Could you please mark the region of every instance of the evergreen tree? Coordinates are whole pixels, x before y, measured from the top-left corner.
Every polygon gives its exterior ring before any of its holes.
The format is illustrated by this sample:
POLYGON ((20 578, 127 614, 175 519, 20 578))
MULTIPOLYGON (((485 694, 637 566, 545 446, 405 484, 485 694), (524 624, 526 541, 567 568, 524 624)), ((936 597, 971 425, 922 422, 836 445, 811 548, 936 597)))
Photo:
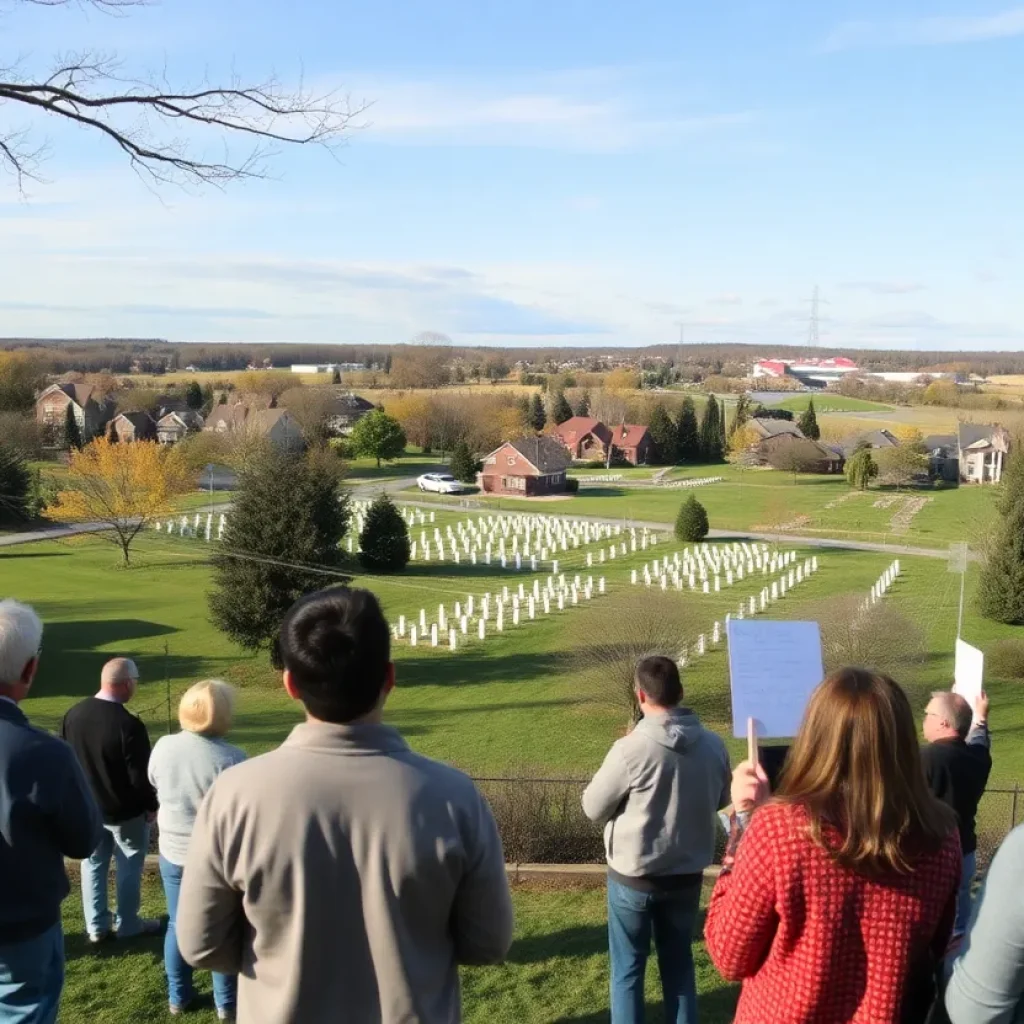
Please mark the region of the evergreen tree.
POLYGON ((709 395, 700 427, 700 456, 706 462, 721 462, 724 456, 724 447, 722 439, 722 429, 719 406, 714 395, 709 395))
POLYGON ((468 483, 475 483, 477 478, 478 464, 471 451, 467 442, 459 439, 452 452, 450 462, 450 471, 457 480, 468 483))
POLYGON ((658 403, 653 408, 649 418, 648 429, 656 450, 656 458, 660 463, 668 465, 674 464, 677 458, 678 444, 677 428, 671 419, 663 403, 658 403))
POLYGON ((411 550, 407 524, 399 511, 386 493, 382 492, 372 503, 367 511, 360 539, 360 549, 359 560, 363 567, 370 572, 383 573, 399 572, 405 569, 411 557, 411 550))
POLYGON ((193 380, 187 385, 185 393, 185 400, 189 409, 193 410, 197 410, 201 409, 204 403, 203 389, 197 381, 193 380))
POLYGON ((680 506, 675 525, 675 535, 678 540, 685 543, 694 543, 703 541, 709 532, 709 522, 706 509, 692 494, 680 506))
POLYGON ((336 385, 340 385, 342 383, 342 379, 340 370, 336 366, 333 371, 332 378, 332 384, 336 385))
POLYGON ((684 463, 698 462, 701 456, 700 436, 694 403, 688 395, 683 401, 677 422, 677 457, 684 463))
POLYGON ((227 391, 222 391, 218 400, 218 405, 226 405, 228 402, 228 396, 227 391))
POLYGON ((375 458, 379 468, 382 461, 394 461, 404 453, 407 441, 406 436, 399 422, 385 413, 383 409, 376 409, 363 416, 353 427, 350 437, 351 448, 355 455, 375 458))
POLYGON ((384 363, 384 373, 390 375, 392 368, 392 355, 390 352, 385 356, 384 363))
POLYGON ((539 394, 534 394, 530 408, 529 423, 532 429, 539 433, 543 430, 547 422, 547 418, 542 398, 539 394))
POLYGON ((1024 625, 1024 448, 1018 444, 1011 455, 1002 478, 999 508, 1001 519, 997 536, 982 573, 979 589, 979 609, 986 618, 1009 624, 1024 625))
POLYGON ((800 417, 798 423, 798 427, 805 436, 813 440, 818 440, 820 437, 820 429, 817 422, 813 399, 809 399, 808 405, 806 409, 800 417))
POLYGON ((203 385, 202 392, 202 400, 201 410, 204 416, 208 415, 214 406, 215 400, 215 396, 213 388, 211 384, 203 385))
POLYGON ((563 391, 560 390, 554 397, 551 410, 551 418, 555 424, 561 424, 573 417, 573 411, 563 391))
POLYGON ((871 480, 877 476, 879 471, 877 464, 874 460, 870 448, 865 447, 857 451, 847 462, 845 471, 848 482, 853 487, 859 490, 867 490, 871 480))
POLYGON ((254 650, 271 647, 286 610, 302 595, 340 581, 324 574, 323 569, 339 569, 344 561, 340 545, 349 524, 348 504, 338 491, 337 461, 325 459, 320 454, 300 457, 272 450, 240 470, 238 490, 229 509, 220 551, 213 557, 213 588, 208 599, 213 625, 245 649, 254 650))
POLYGON ((524 395, 516 400, 516 406, 520 422, 524 431, 530 426, 531 410, 531 401, 528 396, 524 395))
POLYGON ((752 404, 748 395, 741 394, 736 403, 732 420, 728 430, 728 437, 731 438, 736 432, 744 426, 751 417, 752 404))
POLYGON ((69 401, 66 407, 65 425, 64 432, 64 447, 69 450, 76 450, 82 448, 82 437, 72 403, 69 401))
POLYGON ((0 441, 0 524, 9 525, 24 522, 29 516, 29 502, 33 484, 32 475, 23 457, 15 447, 0 441))
POLYGON ((574 415, 582 417, 589 417, 590 413, 590 403, 589 392, 584 390, 577 401, 574 411, 574 415))

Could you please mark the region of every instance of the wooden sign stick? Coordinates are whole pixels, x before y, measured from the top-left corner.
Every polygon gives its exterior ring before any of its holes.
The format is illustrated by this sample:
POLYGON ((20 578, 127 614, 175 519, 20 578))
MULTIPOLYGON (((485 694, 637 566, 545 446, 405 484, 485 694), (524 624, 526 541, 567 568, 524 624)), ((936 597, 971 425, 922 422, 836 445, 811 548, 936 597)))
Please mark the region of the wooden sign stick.
POLYGON ((747 718, 747 743, 748 761, 752 766, 756 766, 759 760, 759 756, 757 736, 755 722, 752 716, 747 718))

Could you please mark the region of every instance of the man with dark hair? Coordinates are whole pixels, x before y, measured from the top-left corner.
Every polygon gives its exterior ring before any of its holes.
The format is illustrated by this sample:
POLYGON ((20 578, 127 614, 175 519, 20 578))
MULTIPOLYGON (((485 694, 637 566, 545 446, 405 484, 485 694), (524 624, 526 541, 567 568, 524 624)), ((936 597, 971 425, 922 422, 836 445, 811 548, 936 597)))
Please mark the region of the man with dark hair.
POLYGON ((976 870, 976 819, 977 809, 986 787, 992 764, 987 719, 990 700, 983 692, 975 702, 974 713, 964 696, 949 691, 934 692, 925 711, 922 731, 927 743, 921 751, 926 780, 933 794, 955 812, 959 826, 963 863, 954 932, 954 939, 966 933, 971 911, 971 888, 976 870))
POLYGON ((604 824, 608 869, 608 920, 611 967, 611 1024, 640 1024, 644 1019, 644 981, 652 934, 659 962, 666 1021, 689 1024, 697 1021, 695 973, 691 947, 704 869, 713 862, 717 811, 730 802, 731 771, 723 740, 703 728, 692 710, 679 706, 684 693, 676 664, 664 656, 642 658, 635 671, 635 686, 643 718, 629 734, 615 743, 584 793, 583 808, 590 820, 604 824))
POLYGON ((306 717, 279 749, 226 770, 218 777, 199 810, 186 861, 177 916, 178 943, 183 957, 194 966, 239 975, 237 1018, 241 1024, 346 1020, 398 1024, 453 1024, 461 1018, 457 965, 497 963, 504 958, 512 939, 512 909, 501 844, 492 814, 469 777, 412 752, 396 730, 381 724, 384 705, 395 684, 388 625, 375 597, 366 590, 338 588, 307 595, 290 609, 280 629, 276 651, 286 694, 305 705, 306 717))

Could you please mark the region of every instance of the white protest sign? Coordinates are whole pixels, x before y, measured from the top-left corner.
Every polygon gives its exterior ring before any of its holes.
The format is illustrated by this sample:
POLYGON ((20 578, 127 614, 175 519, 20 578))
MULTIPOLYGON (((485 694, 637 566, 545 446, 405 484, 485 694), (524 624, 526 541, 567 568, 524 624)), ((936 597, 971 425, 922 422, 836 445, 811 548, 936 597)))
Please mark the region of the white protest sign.
POLYGON ((963 696, 973 709, 975 701, 980 695, 983 689, 984 655, 982 651, 958 639, 956 642, 953 692, 963 696))
POLYGON ((746 738, 748 717, 754 719, 757 738, 791 738, 797 734, 809 697, 824 677, 820 632, 817 622, 768 621, 752 619, 730 619, 727 625, 734 737, 746 738))

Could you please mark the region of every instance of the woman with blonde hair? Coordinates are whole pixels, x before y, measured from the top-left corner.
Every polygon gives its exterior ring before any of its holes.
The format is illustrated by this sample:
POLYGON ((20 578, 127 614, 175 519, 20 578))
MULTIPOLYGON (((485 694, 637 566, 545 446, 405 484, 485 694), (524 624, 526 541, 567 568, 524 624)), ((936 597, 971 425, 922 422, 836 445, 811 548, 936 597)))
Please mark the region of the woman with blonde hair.
MULTIPOLYGON (((216 680, 195 683, 183 696, 179 706, 179 720, 182 732, 160 738, 153 749, 149 763, 149 778, 157 792, 159 807, 158 815, 160 868, 168 909, 169 921, 165 936, 164 959, 168 983, 170 1014, 182 1014, 194 999, 193 970, 183 959, 177 945, 175 921, 183 869, 197 811, 206 793, 223 771, 245 759, 244 752, 224 741, 233 721, 234 693, 229 684, 216 680)), ((213 973, 213 988, 218 1020, 235 1020, 236 977, 213 973)))
POLYGON ((707 914, 707 951, 724 978, 743 981, 735 1024, 788 1024, 858 1022, 902 1024, 925 1020, 934 997, 934 978, 953 928, 961 862, 956 820, 929 792, 923 775, 912 709, 903 691, 892 679, 855 667, 832 672, 814 692, 785 766, 776 799, 769 799, 766 775, 760 767, 744 761, 733 774, 734 813, 729 850, 707 914))

